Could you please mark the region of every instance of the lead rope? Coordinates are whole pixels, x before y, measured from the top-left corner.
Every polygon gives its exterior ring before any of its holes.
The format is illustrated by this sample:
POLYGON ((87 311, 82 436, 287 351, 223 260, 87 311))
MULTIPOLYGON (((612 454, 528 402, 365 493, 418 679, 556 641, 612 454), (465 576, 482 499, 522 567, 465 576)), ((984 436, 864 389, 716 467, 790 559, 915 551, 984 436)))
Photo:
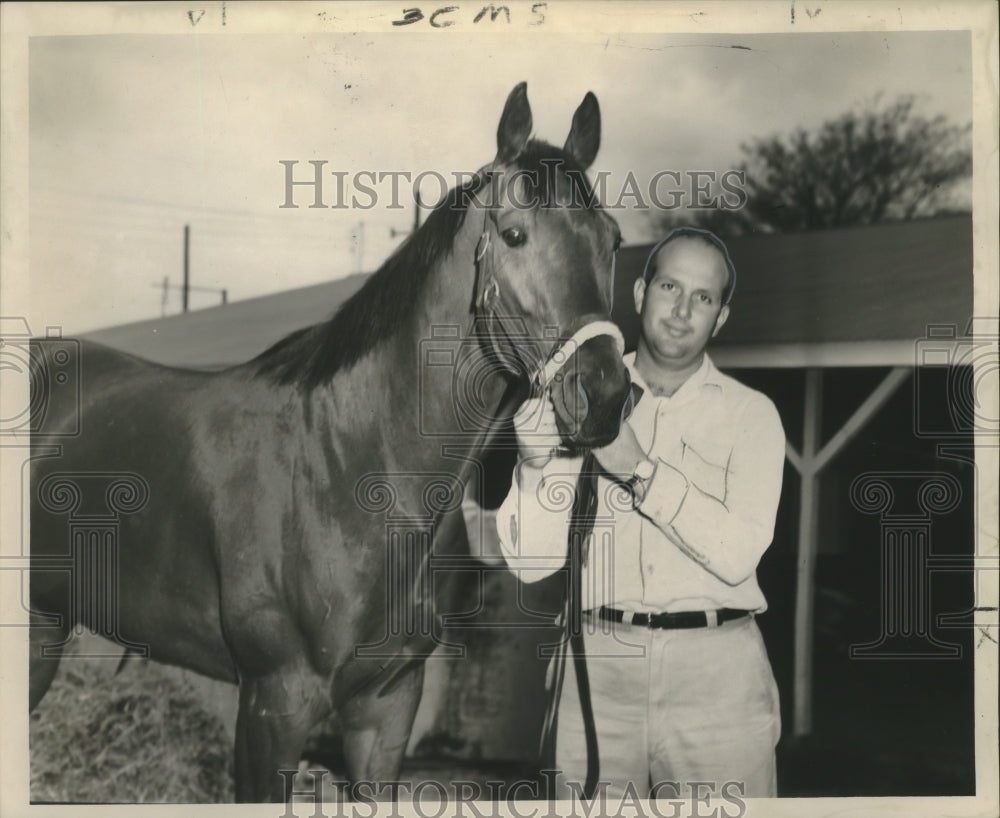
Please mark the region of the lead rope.
POLYGON ((570 524, 568 550, 568 565, 569 571, 567 597, 562 616, 564 633, 554 656, 549 698, 539 750, 544 763, 554 763, 558 728, 558 710, 564 681, 567 648, 571 651, 584 730, 587 759, 586 774, 582 794, 586 800, 592 801, 596 792, 600 768, 598 740, 592 702, 583 636, 582 605, 582 579, 585 556, 585 543, 593 528, 597 504, 596 473, 596 458, 590 452, 585 458, 581 470, 570 524))
POLYGON ((585 559, 586 539, 592 531, 596 513, 597 497, 596 458, 592 452, 585 457, 578 492, 581 496, 580 529, 571 544, 570 558, 571 579, 573 591, 570 600, 570 644, 573 654, 582 719, 584 724, 587 764, 583 795, 588 801, 592 801, 595 795, 599 774, 599 748, 584 647, 582 615, 582 576, 585 559))

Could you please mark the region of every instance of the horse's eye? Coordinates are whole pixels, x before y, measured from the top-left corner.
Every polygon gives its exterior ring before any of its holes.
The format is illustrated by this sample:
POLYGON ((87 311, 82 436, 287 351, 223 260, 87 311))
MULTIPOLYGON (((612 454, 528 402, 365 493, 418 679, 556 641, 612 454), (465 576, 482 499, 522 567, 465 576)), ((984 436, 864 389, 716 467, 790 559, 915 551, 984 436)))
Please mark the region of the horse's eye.
POLYGON ((510 247, 517 247, 523 245, 527 239, 527 233, 520 228, 512 227, 502 231, 501 236, 506 244, 510 247))

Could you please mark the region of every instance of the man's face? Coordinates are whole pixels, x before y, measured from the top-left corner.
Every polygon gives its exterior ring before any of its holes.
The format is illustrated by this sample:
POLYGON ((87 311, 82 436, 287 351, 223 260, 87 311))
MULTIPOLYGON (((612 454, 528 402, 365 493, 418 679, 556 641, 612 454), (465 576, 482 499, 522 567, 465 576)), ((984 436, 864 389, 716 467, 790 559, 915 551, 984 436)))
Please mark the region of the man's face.
POLYGON ((727 283, 727 267, 721 251, 696 238, 682 237, 673 240, 661 249, 654 262, 655 268, 648 284, 640 278, 636 283, 634 292, 636 308, 641 317, 642 342, 660 365, 673 369, 681 369, 697 364, 710 338, 716 334, 728 318, 729 308, 722 305, 722 296, 727 283))

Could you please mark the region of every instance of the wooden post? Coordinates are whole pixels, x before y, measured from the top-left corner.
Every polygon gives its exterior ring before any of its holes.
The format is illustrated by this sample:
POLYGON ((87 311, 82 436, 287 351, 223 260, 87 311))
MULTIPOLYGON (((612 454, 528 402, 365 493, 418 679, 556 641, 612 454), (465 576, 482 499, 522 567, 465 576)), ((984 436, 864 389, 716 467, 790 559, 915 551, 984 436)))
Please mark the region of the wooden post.
POLYGON ((786 445, 786 457, 800 475, 800 512, 798 532, 796 593, 794 633, 794 719, 793 734, 798 737, 812 732, 812 701, 815 570, 818 531, 819 477, 821 470, 846 446, 893 395, 910 374, 909 367, 894 367, 826 444, 820 447, 820 432, 822 401, 822 369, 808 368, 806 375, 803 446, 799 455, 790 444, 786 445))
POLYGON ((797 557, 794 649, 794 736, 802 736, 812 731, 812 647, 814 580, 818 525, 818 477, 815 460, 819 443, 822 402, 822 370, 812 366, 806 371, 803 444, 800 459, 800 498, 797 557))

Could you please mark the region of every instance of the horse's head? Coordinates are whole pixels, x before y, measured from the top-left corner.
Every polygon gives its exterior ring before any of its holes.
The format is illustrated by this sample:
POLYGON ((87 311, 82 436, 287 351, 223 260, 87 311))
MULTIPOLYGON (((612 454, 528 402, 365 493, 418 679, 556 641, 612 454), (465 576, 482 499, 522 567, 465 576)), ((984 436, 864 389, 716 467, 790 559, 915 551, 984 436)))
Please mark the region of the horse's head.
POLYGON ((621 336, 610 322, 614 254, 621 239, 617 224, 601 207, 584 173, 597 154, 600 140, 600 114, 596 97, 589 92, 575 113, 568 138, 562 150, 530 138, 532 120, 525 83, 521 83, 509 95, 498 128, 498 159, 480 174, 485 181, 476 192, 476 203, 482 215, 480 244, 477 250, 477 309, 490 346, 507 369, 540 381, 541 386, 550 388, 560 430, 568 444, 581 448, 605 445, 617 436, 630 396, 629 376, 621 358, 621 336))

